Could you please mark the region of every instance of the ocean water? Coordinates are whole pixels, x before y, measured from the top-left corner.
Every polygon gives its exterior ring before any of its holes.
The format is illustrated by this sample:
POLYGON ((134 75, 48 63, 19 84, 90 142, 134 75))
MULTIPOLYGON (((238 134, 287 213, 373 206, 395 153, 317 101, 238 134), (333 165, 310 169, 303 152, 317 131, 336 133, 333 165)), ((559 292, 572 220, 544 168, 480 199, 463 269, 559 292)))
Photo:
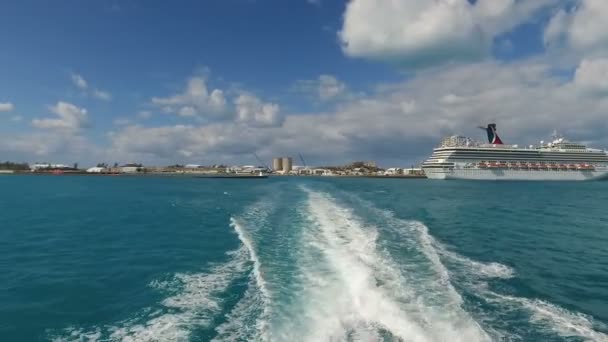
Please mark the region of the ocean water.
POLYGON ((508 341, 608 341, 608 182, 584 183, 467 182, 390 179, 304 178, 272 178, 265 180, 245 180, 125 177, 0 176, 0 341, 508 341))

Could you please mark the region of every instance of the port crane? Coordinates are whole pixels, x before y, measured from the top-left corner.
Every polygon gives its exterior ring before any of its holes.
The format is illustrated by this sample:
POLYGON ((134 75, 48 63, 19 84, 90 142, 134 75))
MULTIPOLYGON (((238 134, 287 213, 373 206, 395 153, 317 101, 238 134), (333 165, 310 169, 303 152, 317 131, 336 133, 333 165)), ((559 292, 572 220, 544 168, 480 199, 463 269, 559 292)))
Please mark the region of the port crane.
POLYGON ((301 153, 298 154, 298 155, 305 169, 306 167, 307 169, 307 165, 301 153))
POLYGON ((269 166, 261 160, 261 158, 256 154, 258 153, 253 153, 254 156, 260 165, 265 167, 267 171, 268 170, 271 170, 269 166))

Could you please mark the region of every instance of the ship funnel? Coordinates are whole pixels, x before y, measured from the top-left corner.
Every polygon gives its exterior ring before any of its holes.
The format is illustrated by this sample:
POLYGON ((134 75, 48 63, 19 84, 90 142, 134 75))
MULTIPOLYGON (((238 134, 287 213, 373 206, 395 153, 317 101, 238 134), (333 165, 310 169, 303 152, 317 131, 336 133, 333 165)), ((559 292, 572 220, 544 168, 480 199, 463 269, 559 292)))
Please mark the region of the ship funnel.
POLYGON ((492 144, 502 145, 503 143, 497 134, 496 129, 496 124, 492 123, 487 125, 487 127, 479 127, 486 130, 488 138, 489 143, 492 144))

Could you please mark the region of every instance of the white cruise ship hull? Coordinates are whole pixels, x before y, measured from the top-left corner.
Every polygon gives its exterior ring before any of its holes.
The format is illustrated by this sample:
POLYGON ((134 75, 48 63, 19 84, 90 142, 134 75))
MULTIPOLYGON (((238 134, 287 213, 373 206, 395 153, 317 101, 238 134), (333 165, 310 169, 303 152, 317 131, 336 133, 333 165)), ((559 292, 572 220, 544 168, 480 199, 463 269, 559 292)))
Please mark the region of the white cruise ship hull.
POLYGON ((573 170, 569 171, 563 170, 523 170, 501 169, 453 169, 425 168, 425 174, 430 179, 438 179, 447 180, 451 179, 472 180, 511 180, 534 181, 582 181, 608 179, 608 170, 597 171, 581 170, 573 170))

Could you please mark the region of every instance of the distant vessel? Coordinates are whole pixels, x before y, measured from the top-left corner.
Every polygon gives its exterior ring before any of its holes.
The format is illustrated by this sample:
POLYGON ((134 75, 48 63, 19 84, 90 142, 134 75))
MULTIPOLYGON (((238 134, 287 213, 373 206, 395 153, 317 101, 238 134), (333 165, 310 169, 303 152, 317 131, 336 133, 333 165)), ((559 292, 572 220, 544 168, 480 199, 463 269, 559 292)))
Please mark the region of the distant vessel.
POLYGON ((490 124, 486 127, 480 127, 486 130, 489 143, 485 144, 477 142, 469 138, 460 136, 452 136, 444 139, 439 147, 434 149, 432 156, 424 162, 422 167, 427 177, 431 179, 509 180, 596 180, 608 178, 608 153, 604 150, 589 148, 583 144, 570 142, 554 133, 553 142, 525 148, 521 148, 516 145, 507 145, 497 136, 495 124, 490 124))
POLYGON ((233 173, 223 173, 203 174, 195 176, 195 178, 214 178, 235 179, 263 179, 268 178, 268 174, 261 172, 257 173, 245 172, 237 172, 233 173))

